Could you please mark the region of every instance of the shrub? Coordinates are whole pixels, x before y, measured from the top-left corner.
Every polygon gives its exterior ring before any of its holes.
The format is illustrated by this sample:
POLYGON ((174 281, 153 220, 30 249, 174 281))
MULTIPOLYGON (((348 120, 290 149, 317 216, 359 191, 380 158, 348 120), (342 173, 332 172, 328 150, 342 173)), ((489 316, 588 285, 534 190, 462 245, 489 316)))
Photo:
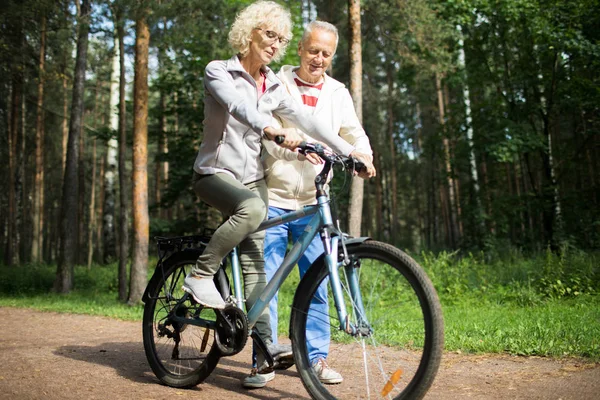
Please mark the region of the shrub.
POLYGON ((551 298, 558 298, 578 296, 584 294, 596 294, 599 288, 598 280, 599 276, 597 257, 590 255, 578 250, 567 247, 563 247, 558 255, 549 249, 546 250, 541 268, 543 272, 537 283, 540 290, 543 294, 551 298))

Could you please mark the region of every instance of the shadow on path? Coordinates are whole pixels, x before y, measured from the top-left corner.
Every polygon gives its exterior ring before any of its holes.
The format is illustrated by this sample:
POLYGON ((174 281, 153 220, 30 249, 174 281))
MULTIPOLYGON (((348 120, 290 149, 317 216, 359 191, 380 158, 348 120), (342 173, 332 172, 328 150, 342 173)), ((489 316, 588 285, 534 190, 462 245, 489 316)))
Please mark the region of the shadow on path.
MULTIPOLYGON (((138 342, 108 342, 95 346, 75 345, 63 346, 52 352, 56 355, 79 361, 101 365, 112 368, 122 377, 130 381, 146 385, 162 385, 153 374, 145 356, 142 343, 138 342)), ((309 398, 306 392, 296 393, 278 389, 268 386, 263 390, 246 390, 241 386, 241 382, 250 370, 250 362, 246 363, 230 358, 223 357, 212 374, 202 384, 186 390, 203 392, 203 385, 209 385, 238 394, 243 393, 249 398, 268 399, 309 398), (244 373, 235 369, 244 369, 244 373), (269 394, 264 394, 266 389, 269 394)), ((300 379, 295 368, 283 371, 277 371, 277 375, 284 376, 294 379, 300 379)))

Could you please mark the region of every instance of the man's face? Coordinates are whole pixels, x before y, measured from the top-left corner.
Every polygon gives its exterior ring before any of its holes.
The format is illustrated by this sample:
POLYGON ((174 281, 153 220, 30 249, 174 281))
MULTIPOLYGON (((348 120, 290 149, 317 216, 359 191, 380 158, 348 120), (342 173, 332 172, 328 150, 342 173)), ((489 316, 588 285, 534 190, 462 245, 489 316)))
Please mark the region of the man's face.
POLYGON ((333 33, 320 29, 314 29, 305 42, 299 42, 298 53, 300 57, 300 67, 296 74, 303 80, 309 82, 317 82, 323 75, 331 63, 336 49, 336 38, 333 33))

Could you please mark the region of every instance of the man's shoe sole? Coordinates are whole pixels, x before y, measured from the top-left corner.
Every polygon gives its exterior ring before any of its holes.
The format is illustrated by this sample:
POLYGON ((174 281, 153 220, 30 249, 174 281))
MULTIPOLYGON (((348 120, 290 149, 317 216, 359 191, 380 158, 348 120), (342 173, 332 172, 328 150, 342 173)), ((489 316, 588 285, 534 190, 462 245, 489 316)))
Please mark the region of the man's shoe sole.
POLYGON ((243 383, 243 387, 249 389, 256 389, 265 387, 267 385, 268 381, 267 382, 258 384, 251 384, 243 383))
POLYGON ((339 378, 341 379, 322 380, 319 380, 324 384, 330 385, 335 384, 339 384, 343 382, 343 378, 339 378))
POLYGON ((294 360, 293 355, 292 353, 285 353, 274 357, 274 361, 273 370, 285 370, 289 368, 295 364, 294 360))

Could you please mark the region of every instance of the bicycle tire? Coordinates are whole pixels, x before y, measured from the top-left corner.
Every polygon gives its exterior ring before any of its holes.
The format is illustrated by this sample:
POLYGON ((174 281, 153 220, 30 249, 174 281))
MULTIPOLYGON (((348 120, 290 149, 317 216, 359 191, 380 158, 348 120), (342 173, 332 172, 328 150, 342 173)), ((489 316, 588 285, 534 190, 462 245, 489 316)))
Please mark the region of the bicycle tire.
MULTIPOLYGON (((362 243, 348 246, 348 253, 356 271, 364 308, 372 331, 367 337, 352 336, 340 329, 340 324, 331 292, 331 287, 327 284, 327 294, 329 315, 320 314, 313 311, 309 318, 309 309, 317 288, 330 276, 322 256, 316 260, 300 282, 293 301, 290 329, 295 362, 305 388, 313 399, 359 398, 381 397, 399 399, 422 399, 433 382, 441 361, 444 340, 442 311, 437 294, 430 280, 420 266, 410 257, 398 249, 385 243, 368 240, 362 243), (307 334, 306 325, 317 323, 331 326, 331 341, 326 359, 329 368, 341 374, 343 381, 338 384, 326 384, 320 381, 317 371, 312 367, 318 352, 314 350, 309 354, 308 336, 315 337, 315 332, 307 334)), ((354 323, 359 315, 351 300, 348 282, 344 267, 339 267, 339 272, 346 307, 350 321, 354 323)), ((325 348, 321 339, 320 348, 325 348)))
MULTIPOLYGON (((190 324, 184 325, 171 321, 168 316, 169 313, 185 294, 181 288, 184 279, 194 265, 202 249, 187 249, 174 254, 163 262, 163 273, 155 275, 149 284, 147 300, 144 307, 143 322, 143 340, 146 357, 156 377, 166 385, 178 388, 187 388, 195 386, 205 380, 212 372, 218 363, 221 353, 214 342, 214 331, 190 324)), ((204 308, 196 303, 188 296, 178 309, 177 314, 212 320, 217 319, 214 309, 204 308)), ((230 289, 216 285, 221 292, 230 289)), ((225 273, 220 269, 220 276, 225 273)), ((215 282, 219 282, 216 277, 215 282)))

